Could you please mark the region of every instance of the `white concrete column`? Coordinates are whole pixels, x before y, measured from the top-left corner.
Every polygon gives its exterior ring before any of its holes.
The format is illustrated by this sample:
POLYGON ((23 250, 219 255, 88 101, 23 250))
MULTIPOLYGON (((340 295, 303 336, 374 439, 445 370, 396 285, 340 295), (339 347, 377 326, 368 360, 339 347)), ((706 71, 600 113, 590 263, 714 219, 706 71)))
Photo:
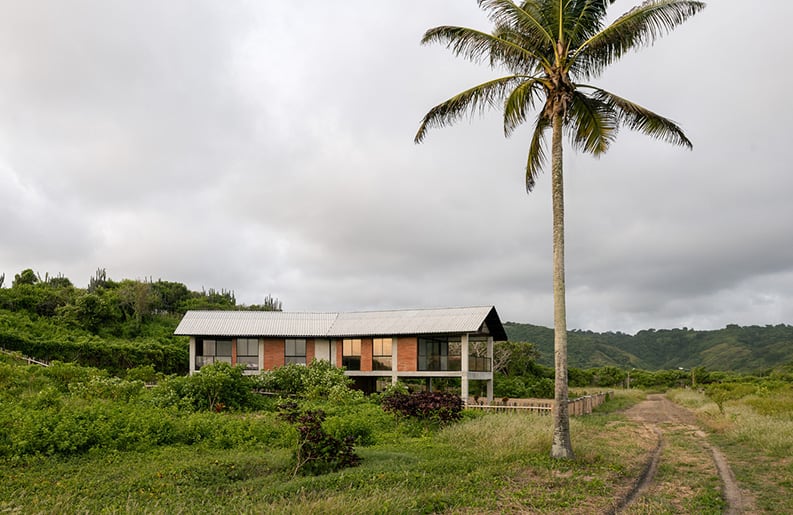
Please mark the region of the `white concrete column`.
POLYGON ((461 336, 461 397, 463 400, 465 405, 467 405, 469 392, 469 335, 466 333, 461 336))
POLYGON ((487 382, 487 403, 492 405, 493 397, 493 381, 494 371, 493 367, 494 355, 494 344, 493 337, 489 335, 487 342, 487 356, 490 361, 490 378, 487 382))
POLYGON ((189 340, 189 374, 191 375, 195 373, 196 351, 196 346, 195 337, 191 336, 189 340))
POLYGON ((392 384, 396 384, 398 381, 398 338, 395 337, 391 338, 392 360, 392 375, 391 373, 392 384))
POLYGON ((260 374, 264 369, 264 339, 259 337, 258 342, 258 367, 260 374))

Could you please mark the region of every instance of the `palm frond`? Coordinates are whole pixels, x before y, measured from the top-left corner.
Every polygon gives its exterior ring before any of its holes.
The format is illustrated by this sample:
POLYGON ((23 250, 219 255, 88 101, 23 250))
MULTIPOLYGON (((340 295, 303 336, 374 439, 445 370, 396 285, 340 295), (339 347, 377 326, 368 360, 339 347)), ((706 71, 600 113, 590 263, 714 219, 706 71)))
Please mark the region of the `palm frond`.
POLYGON ((614 94, 602 89, 591 86, 586 86, 594 90, 592 97, 611 106, 614 110, 620 122, 629 128, 669 143, 693 149, 693 145, 680 128, 675 122, 614 94))
POLYGON ((624 14, 607 27, 591 37, 578 48, 572 57, 575 62, 575 72, 580 77, 589 77, 598 75, 604 68, 618 59, 628 51, 641 46, 649 45, 704 8, 706 3, 700 1, 686 0, 647 0, 624 14))
POLYGON ((455 54, 476 63, 480 63, 489 60, 492 66, 496 61, 508 64, 515 61, 532 62, 538 59, 531 52, 511 41, 475 29, 453 26, 439 26, 426 31, 421 40, 421 44, 439 43, 443 44, 455 54))
POLYGON ((435 106, 424 117, 414 139, 415 144, 422 142, 426 135, 427 130, 434 127, 444 127, 452 124, 461 118, 466 112, 483 114, 488 108, 499 107, 511 87, 525 79, 525 77, 511 75, 486 82, 473 87, 458 94, 442 103, 435 106))
POLYGON ((610 144, 616 136, 619 126, 618 116, 613 105, 595 96, 591 97, 577 91, 573 95, 567 114, 567 119, 565 124, 570 132, 571 141, 576 148, 596 156, 606 152, 610 144))
POLYGON ((585 41, 602 29, 608 6, 616 0, 578 0, 569 8, 571 21, 567 39, 571 48, 577 48, 585 41))
POLYGON ((510 49, 503 53, 501 48, 494 47, 490 55, 490 63, 491 67, 501 64, 513 73, 518 74, 534 74, 550 68, 553 62, 553 45, 538 46, 512 27, 505 25, 495 25, 493 33, 494 37, 511 43, 524 49, 524 53, 515 52, 510 49), (525 59, 527 54, 533 56, 532 60, 525 59))
POLYGON ((534 106, 535 101, 542 91, 542 84, 536 77, 530 77, 511 91, 504 104, 504 130, 505 136, 509 137, 518 126, 525 122, 528 116, 529 112, 534 106))
POLYGON ((544 136, 546 131, 551 125, 551 120, 541 112, 536 121, 532 138, 530 144, 526 167, 525 182, 527 193, 532 191, 536 183, 536 179, 543 167, 546 161, 546 157, 544 143, 544 136))
POLYGON ((521 46, 534 49, 545 48, 554 48, 555 41, 541 15, 541 2, 534 0, 525 1, 518 5, 513 0, 479 0, 479 6, 488 13, 489 17, 495 26, 509 27, 515 32, 521 35, 523 42, 521 46))

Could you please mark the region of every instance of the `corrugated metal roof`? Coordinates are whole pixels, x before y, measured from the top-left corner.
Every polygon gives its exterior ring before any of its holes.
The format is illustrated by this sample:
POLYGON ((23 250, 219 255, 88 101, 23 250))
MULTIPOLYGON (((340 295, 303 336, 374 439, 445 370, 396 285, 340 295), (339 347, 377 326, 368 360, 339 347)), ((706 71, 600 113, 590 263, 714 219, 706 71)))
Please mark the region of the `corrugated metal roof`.
POLYGON ((183 318, 173 334, 180 335, 246 336, 268 336, 287 337, 320 336, 326 335, 337 317, 338 313, 317 313, 262 311, 188 311, 183 318))
POLYGON ((469 307, 460 308, 404 310, 340 313, 330 331, 330 336, 396 335, 477 332, 485 320, 492 307, 469 307))
POLYGON ((175 331, 176 335, 306 337, 384 336, 455 333, 474 333, 486 327, 496 340, 506 340, 506 334, 493 306, 473 307, 332 313, 324 313, 245 311, 188 311, 175 331))

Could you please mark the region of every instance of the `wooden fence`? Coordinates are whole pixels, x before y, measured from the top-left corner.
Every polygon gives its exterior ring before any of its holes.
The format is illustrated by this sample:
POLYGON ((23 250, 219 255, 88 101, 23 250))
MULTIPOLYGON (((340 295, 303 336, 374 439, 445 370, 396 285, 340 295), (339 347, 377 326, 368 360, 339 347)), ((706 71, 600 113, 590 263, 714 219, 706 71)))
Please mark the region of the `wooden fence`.
POLYGON ((17 359, 27 362, 28 365, 35 364, 41 366, 48 367, 50 363, 43 361, 37 360, 33 358, 29 357, 23 355, 17 351, 11 351, 4 348, 0 347, 0 353, 5 354, 17 359))
MULTIPOLYGON (((472 409, 479 409, 484 411, 493 412, 532 413, 533 414, 552 414, 555 404, 554 400, 544 399, 504 399, 500 403, 496 402, 492 404, 480 404, 481 399, 470 399, 465 408, 472 409)), ((611 396, 613 392, 602 392, 596 394, 588 395, 568 400, 568 411, 571 416, 575 416, 589 414, 596 408, 604 403, 611 396)))

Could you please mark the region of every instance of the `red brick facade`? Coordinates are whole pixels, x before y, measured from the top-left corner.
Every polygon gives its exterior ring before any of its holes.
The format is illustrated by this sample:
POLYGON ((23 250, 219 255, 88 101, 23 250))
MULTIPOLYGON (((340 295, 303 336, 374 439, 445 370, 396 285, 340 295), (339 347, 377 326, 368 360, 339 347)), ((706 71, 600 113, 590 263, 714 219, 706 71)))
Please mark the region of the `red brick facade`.
POLYGON ((361 364, 360 371, 372 371, 372 358, 373 340, 370 338, 366 339, 361 339, 361 364))
POLYGON ((268 370, 285 365, 285 343, 284 339, 265 338, 264 341, 264 369, 268 370))
POLYGON ((416 371, 418 366, 417 352, 418 352, 417 337, 399 337, 397 340, 397 371, 416 371))
POLYGON ((315 339, 306 339, 306 364, 310 364, 314 360, 315 354, 315 339))

